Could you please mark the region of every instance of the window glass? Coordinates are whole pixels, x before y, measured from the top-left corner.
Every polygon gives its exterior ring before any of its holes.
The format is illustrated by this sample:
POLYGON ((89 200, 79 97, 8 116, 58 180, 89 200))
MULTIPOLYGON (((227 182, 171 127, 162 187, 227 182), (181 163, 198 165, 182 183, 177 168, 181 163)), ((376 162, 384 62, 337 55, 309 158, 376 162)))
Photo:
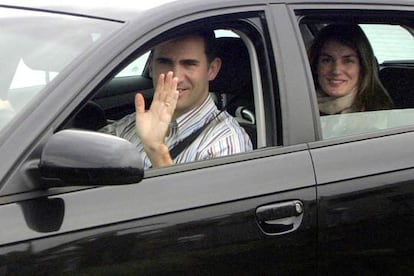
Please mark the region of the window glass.
POLYGON ((385 61, 394 60, 414 60, 414 38, 412 34, 406 29, 399 25, 375 24, 360 24, 361 28, 363 29, 369 40, 374 51, 375 55, 377 59, 380 64, 385 61))
POLYGON ((323 134, 323 139, 327 139, 347 136, 366 133, 411 125, 414 125, 414 109, 393 109, 391 110, 385 110, 364 112, 360 112, 325 116, 321 116, 321 126, 323 134))
POLYGON ((118 23, 59 14, 4 8, 0 8, 0 39, 1 43, 0 48, 1 71, 0 82, 0 130, 12 120, 26 104, 56 77, 67 65, 96 41, 105 36, 115 28, 122 25, 118 23))
POLYGON ((149 51, 143 55, 139 57, 139 58, 135 60, 126 67, 119 73, 118 73, 116 77, 122 77, 135 76, 142 75, 150 53, 149 51))
POLYGON ((32 69, 27 65, 23 59, 20 59, 19 63, 15 72, 10 88, 11 90, 21 88, 37 86, 41 87, 45 85, 51 81, 56 75, 57 77, 58 72, 47 71, 41 70, 36 70, 32 69))

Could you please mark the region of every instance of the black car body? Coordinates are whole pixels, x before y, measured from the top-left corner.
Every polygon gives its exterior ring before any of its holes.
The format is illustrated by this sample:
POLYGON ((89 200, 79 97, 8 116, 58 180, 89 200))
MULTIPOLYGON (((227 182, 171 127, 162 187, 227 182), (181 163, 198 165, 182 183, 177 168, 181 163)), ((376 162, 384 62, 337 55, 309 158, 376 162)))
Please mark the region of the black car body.
MULTIPOLYGON (((414 1, 372 1, 366 0, 338 1, 285 1, 239 0, 219 1, 181 0, 162 3, 117 2, 112 5, 62 2, 45 4, 20 1, 0 1, 0 36, 6 43, 0 46, 0 76, 1 98, 14 106, 15 113, 0 113, 0 217, 2 224, 0 235, 0 275, 28 274, 51 275, 67 273, 85 275, 162 274, 209 275, 225 274, 254 275, 330 274, 351 275, 408 275, 414 272, 414 241, 411 234, 414 230, 414 133, 412 75, 414 64, 414 51, 402 60, 379 60, 380 75, 397 105, 392 115, 373 114, 373 128, 347 129, 328 138, 324 137, 324 123, 319 115, 314 85, 307 55, 307 47, 322 25, 335 22, 400 26, 412 35, 414 30, 414 1), (173 36, 182 29, 207 26, 236 33, 238 48, 232 51, 247 56, 224 60, 231 64, 211 87, 221 96, 238 97, 237 107, 247 107, 241 121, 252 136, 255 150, 237 155, 143 171, 138 155, 127 141, 95 132, 101 125, 134 111, 133 96, 137 91, 146 91, 150 99, 152 86, 145 63, 141 74, 124 76, 120 73, 127 65, 146 54, 157 43, 173 36), (20 61, 32 70, 40 71, 46 80, 41 86, 12 84, 20 61)), ((347 124, 370 121, 361 113, 347 124)), ((225 36, 223 45, 229 45, 235 36, 225 36)))

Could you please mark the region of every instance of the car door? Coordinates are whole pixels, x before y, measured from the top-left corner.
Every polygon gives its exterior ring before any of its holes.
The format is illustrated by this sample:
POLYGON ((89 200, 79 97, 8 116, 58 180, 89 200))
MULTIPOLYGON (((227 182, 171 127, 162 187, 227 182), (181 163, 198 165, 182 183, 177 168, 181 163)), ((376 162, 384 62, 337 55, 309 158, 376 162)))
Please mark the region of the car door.
MULTIPOLYGON (((295 36, 283 28, 289 23, 285 7, 252 6, 248 9, 229 4, 224 8, 212 11, 214 2, 207 12, 200 9, 199 5, 188 6, 191 16, 165 11, 165 18, 153 26, 147 26, 154 40, 161 38, 155 34, 162 30, 197 24, 201 26, 219 21, 239 30, 250 44, 254 93, 259 98, 256 112, 262 120, 258 129, 259 149, 242 154, 147 171, 140 183, 122 184, 118 178, 109 179, 110 185, 95 187, 93 178, 67 183, 62 187, 45 188, 38 165, 46 156, 47 149, 56 135, 70 133, 49 128, 41 134, 42 140, 29 141, 26 154, 15 162, 18 169, 11 170, 3 185, 0 212, 5 231, 0 231, 0 271, 9 274, 35 273, 44 275, 66 273, 101 274, 283 274, 316 273, 316 182, 310 153, 305 141, 314 135, 310 116, 300 117, 310 110, 310 100, 292 101, 299 96, 293 93, 306 93, 306 84, 292 84, 287 76, 279 72, 297 70, 297 64, 288 63, 280 57, 296 57, 297 52, 295 36), (278 24, 272 20, 274 13, 280 13, 278 24), (90 184, 78 188, 83 180, 90 184)), ((95 85, 108 77, 102 73, 73 70, 68 78, 57 84, 53 96, 38 105, 23 125, 44 120, 44 108, 50 106, 55 99, 66 100, 72 110, 61 112, 53 121, 53 126, 63 125, 77 108, 72 98, 57 97, 69 92, 74 78, 78 85, 92 75, 95 85)), ((120 46, 120 41, 128 43, 134 26, 130 26, 96 51, 92 52, 81 68, 86 68, 87 64, 97 64, 105 58, 111 61, 111 53, 120 46)), ((85 144, 80 151, 84 151, 84 159, 92 152, 88 144, 98 138, 95 133, 85 133, 85 144)), ((76 103, 82 103, 96 89, 89 84, 77 97, 76 103)), ((75 152, 76 142, 68 142, 59 153, 75 152)), ((0 148, 2 154, 20 142, 10 140, 0 148)), ((111 68, 118 68, 119 60, 115 58, 111 62, 103 72, 111 72, 111 68)), ((132 54, 134 50, 128 49, 119 54, 124 57, 132 54)), ((154 43, 140 39, 135 46, 154 43)), ((25 131, 17 127, 15 136, 25 131)), ((135 30, 137 38, 142 34, 135 30)), ((299 79, 306 75, 302 72, 299 79)))
POLYGON ((104 272, 167 273, 198 274, 221 273, 288 273, 314 270, 315 260, 315 208, 313 180, 308 152, 300 151, 238 162, 220 166, 148 178, 137 184, 115 187, 94 188, 1 205, 0 209, 3 220, 14 231, 2 231, 1 248, 2 268, 9 273, 35 271, 50 274, 57 272, 74 271, 86 273, 104 272))
MULTIPOLYGON (((335 274, 344 275, 356 274, 369 275, 407 275, 413 272, 414 241, 411 234, 414 229, 413 181, 414 177, 414 164, 412 107, 409 106, 410 93, 406 93, 401 100, 408 105, 404 109, 402 104, 395 105, 392 110, 364 112, 319 117, 321 124, 321 141, 310 143, 311 153, 316 175, 318 200, 318 222, 319 257, 318 273, 325 275, 335 274), (333 125, 337 128, 329 138, 329 130, 333 125), (341 120, 332 120, 333 124, 327 123, 335 116, 341 120)), ((412 10, 402 13, 397 6, 390 10, 384 11, 380 5, 362 6, 357 10, 353 10, 347 5, 320 5, 317 11, 307 7, 303 7, 295 13, 301 17, 302 31, 308 23, 313 27, 333 23, 347 23, 362 24, 364 30, 372 30, 370 38, 381 39, 381 43, 371 39, 371 44, 378 46, 388 45, 385 50, 382 46, 379 52, 374 51, 380 61, 380 68, 387 63, 387 57, 392 59, 393 53, 406 55, 410 52, 402 49, 410 49, 409 39, 399 40, 403 36, 393 30, 402 29, 406 21, 413 16, 412 10), (376 28, 381 31, 375 33, 376 28)), ((399 87, 386 87, 393 98, 393 88, 399 91, 399 87)), ((405 61, 409 64, 414 56, 406 57, 405 61)))
POLYGON ((311 151, 317 174, 318 188, 320 243, 320 269, 327 273, 338 272, 347 274, 355 272, 374 273, 391 273, 404 274, 408 271, 412 271, 413 241, 411 233, 413 229, 413 178, 412 143, 413 135, 411 132, 334 144, 326 144, 322 146, 315 146, 311 151))

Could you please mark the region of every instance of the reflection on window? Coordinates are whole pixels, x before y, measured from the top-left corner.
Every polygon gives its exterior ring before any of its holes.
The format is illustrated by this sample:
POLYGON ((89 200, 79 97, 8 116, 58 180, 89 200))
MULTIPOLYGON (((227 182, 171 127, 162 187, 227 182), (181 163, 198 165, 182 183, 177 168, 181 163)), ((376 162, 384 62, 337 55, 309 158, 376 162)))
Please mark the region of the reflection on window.
POLYGON ((324 116, 320 116, 323 139, 328 139, 360 134, 408 126, 414 125, 414 109, 396 109, 394 110, 385 110, 365 112, 348 113, 342 114, 324 116))
POLYGON ((33 70, 26 65, 21 58, 11 84, 10 88, 12 89, 28 87, 45 85, 51 81, 56 75, 57 77, 58 72, 52 72, 37 70, 33 70))
POLYGON ((41 11, 17 9, 0 7, 0 49, 1 72, 0 77, 0 136, 2 128, 8 124, 32 99, 68 65, 89 48, 95 41, 110 35, 113 31, 122 26, 120 23, 111 21, 41 11))

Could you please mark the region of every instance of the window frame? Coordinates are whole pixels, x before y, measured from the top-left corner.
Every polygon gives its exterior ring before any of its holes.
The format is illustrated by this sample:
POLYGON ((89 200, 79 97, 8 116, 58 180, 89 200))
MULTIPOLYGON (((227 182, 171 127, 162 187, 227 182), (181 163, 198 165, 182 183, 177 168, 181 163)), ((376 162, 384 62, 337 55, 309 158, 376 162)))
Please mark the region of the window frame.
MULTIPOLYGON (((238 34, 245 44, 249 52, 253 82, 253 87, 256 115, 256 121, 258 140, 258 148, 273 146, 275 142, 273 137, 275 122, 275 107, 272 103, 274 95, 273 89, 264 89, 264 87, 273 87, 271 74, 271 61, 268 48, 270 44, 264 10, 259 9, 258 11, 239 12, 232 10, 222 12, 218 15, 210 16, 203 16, 191 22, 187 21, 183 24, 178 24, 171 27, 139 47, 113 70, 108 79, 117 77, 120 72, 138 58, 149 52, 151 48, 159 43, 177 35, 177 30, 182 29, 202 27, 206 23, 211 27, 218 29, 228 29, 238 34)), ((252 152, 247 152, 234 155, 182 164, 176 164, 172 166, 163 168, 146 170, 144 178, 149 177, 183 171, 226 164, 231 163, 248 160, 255 157, 250 156, 252 152)), ((91 95, 90 99, 95 97, 103 85, 97 87, 91 95)), ((148 76, 148 59, 143 71, 143 76, 148 76)))
MULTIPOLYGON (((414 16, 414 9, 408 9, 403 11, 386 9, 382 5, 362 6, 357 9, 348 5, 298 5, 295 10, 298 28, 303 31, 299 33, 306 48, 309 46, 310 39, 303 36, 304 31, 310 34, 314 35, 317 30, 325 23, 329 23, 352 22, 360 24, 394 24, 413 27, 413 23, 409 24, 411 17, 411 23, 414 16), (304 30, 303 26, 304 22, 311 23, 315 26, 304 30)), ((357 133, 350 135, 342 136, 326 140, 323 139, 322 127, 317 103, 315 87, 313 87, 309 90, 314 94, 315 106, 315 113, 316 128, 319 134, 319 140, 315 144, 332 144, 332 143, 379 137, 386 135, 403 133, 409 131, 414 130, 414 125, 409 125, 363 133, 357 133)), ((307 64, 310 74, 311 73, 309 61, 307 64)), ((313 79, 312 73, 309 78, 313 79)))

